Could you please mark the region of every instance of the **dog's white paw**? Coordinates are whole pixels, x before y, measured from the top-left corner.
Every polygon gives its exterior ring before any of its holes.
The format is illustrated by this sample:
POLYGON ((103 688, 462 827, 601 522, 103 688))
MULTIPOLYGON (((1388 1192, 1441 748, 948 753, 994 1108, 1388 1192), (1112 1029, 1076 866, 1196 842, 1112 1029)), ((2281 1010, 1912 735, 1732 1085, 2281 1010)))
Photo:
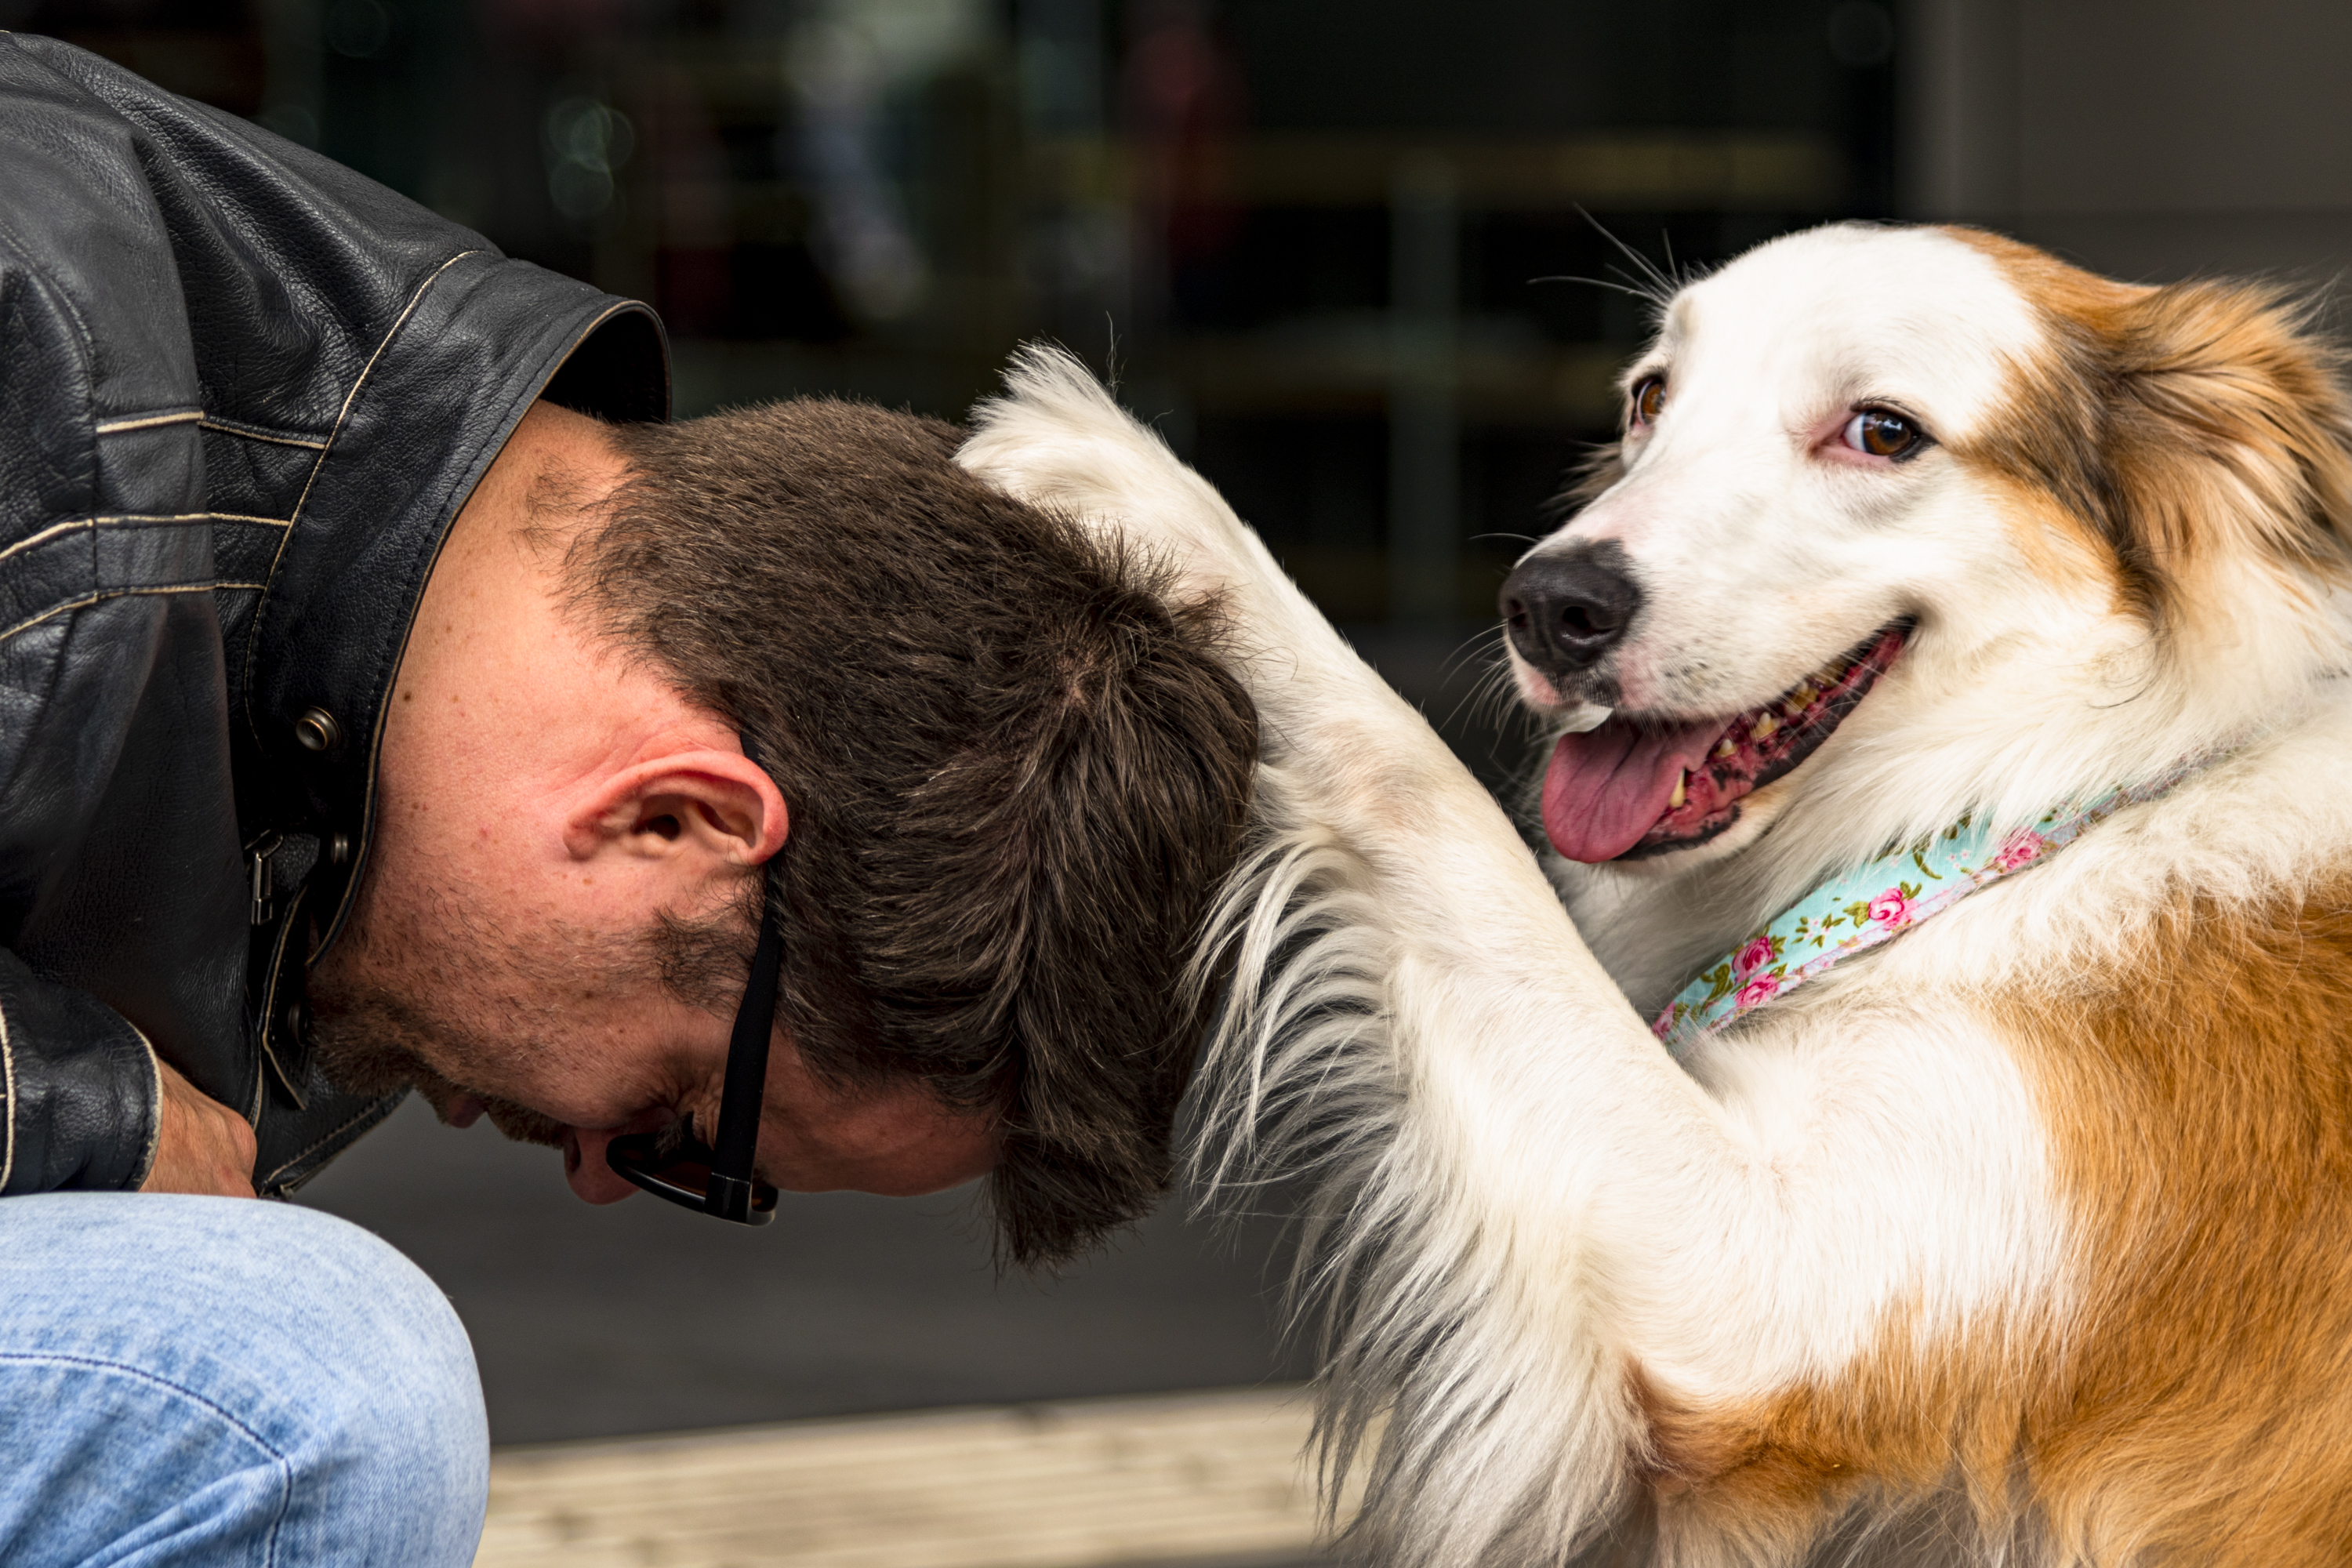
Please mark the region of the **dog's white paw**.
POLYGON ((1156 434, 1127 414, 1084 365, 1062 350, 1033 344, 1018 352, 1005 375, 1006 392, 972 411, 971 437, 957 457, 964 468, 1010 495, 1076 518, 1092 530, 1118 539, 1172 571, 1180 601, 1244 593, 1277 569, 1211 486, 1180 462, 1156 434))

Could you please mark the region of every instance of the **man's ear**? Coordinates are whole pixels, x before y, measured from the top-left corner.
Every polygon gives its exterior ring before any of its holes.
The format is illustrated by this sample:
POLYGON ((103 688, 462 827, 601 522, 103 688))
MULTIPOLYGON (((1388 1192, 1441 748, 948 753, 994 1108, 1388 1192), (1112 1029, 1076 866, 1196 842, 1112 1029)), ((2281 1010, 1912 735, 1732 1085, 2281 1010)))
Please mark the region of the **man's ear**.
POLYGON ((763 863, 783 845, 789 830, 788 811, 782 795, 765 771, 739 752, 698 749, 638 761, 592 781, 564 821, 564 844, 575 861, 615 854, 657 858, 696 854, 740 867, 763 863))

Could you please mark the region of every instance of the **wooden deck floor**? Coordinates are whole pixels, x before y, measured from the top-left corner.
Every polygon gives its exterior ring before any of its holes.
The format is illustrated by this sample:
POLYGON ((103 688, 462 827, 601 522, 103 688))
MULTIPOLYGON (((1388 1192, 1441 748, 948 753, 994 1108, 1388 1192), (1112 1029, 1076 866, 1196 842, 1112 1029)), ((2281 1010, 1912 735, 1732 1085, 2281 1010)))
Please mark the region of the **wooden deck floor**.
POLYGON ((809 1422, 642 1440, 614 1440, 501 1450, 493 1458, 488 1521, 476 1568, 1088 1568, 1115 1564, 1220 1564, 1226 1568, 1264 1568, 1318 1562, 1318 1515, 1301 1456, 1310 1415, 1299 1390, 1289 1388, 809 1422))

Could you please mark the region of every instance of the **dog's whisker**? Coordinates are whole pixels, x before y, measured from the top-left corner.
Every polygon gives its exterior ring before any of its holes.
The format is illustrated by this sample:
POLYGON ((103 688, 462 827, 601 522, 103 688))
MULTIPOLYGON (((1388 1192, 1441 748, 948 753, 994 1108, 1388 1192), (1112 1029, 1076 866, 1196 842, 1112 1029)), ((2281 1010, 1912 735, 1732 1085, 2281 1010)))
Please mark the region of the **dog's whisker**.
POLYGON ((1441 668, 1441 680, 1450 681, 1455 674, 1499 643, 1504 634, 1504 628, 1498 624, 1486 627, 1467 637, 1448 655, 1441 668))
POLYGON ((1525 280, 1530 285, 1550 283, 1574 283, 1599 288, 1642 300, 1654 306, 1661 304, 1661 298, 1654 288, 1633 281, 1624 281, 1571 274, 1549 274, 1531 277, 1525 280))

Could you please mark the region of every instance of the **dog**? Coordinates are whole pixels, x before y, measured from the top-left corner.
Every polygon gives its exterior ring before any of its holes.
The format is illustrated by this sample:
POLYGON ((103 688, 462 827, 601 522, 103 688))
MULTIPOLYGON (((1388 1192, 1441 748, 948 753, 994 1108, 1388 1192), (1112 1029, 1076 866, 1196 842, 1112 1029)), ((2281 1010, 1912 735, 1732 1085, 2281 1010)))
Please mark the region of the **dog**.
POLYGON ((1311 1177, 1299 1275, 1320 1304, 1325 1473, 1369 1469, 1352 1545, 1406 1568, 1586 1563, 2311 1564, 2352 1560, 2352 408, 2311 318, 2274 289, 2227 283, 2124 285, 1979 230, 1839 225, 1774 239, 1706 277, 1660 287, 1655 339, 1623 375, 1624 428, 1504 585, 1511 680, 1546 727, 1541 850, 1331 629, 1222 500, 1070 360, 1031 350, 978 417, 961 460, 992 481, 1165 555, 1191 596, 1220 598, 1265 731, 1249 861, 1225 894, 1197 972, 1233 985, 1202 1074, 1205 1178, 1311 1177))

